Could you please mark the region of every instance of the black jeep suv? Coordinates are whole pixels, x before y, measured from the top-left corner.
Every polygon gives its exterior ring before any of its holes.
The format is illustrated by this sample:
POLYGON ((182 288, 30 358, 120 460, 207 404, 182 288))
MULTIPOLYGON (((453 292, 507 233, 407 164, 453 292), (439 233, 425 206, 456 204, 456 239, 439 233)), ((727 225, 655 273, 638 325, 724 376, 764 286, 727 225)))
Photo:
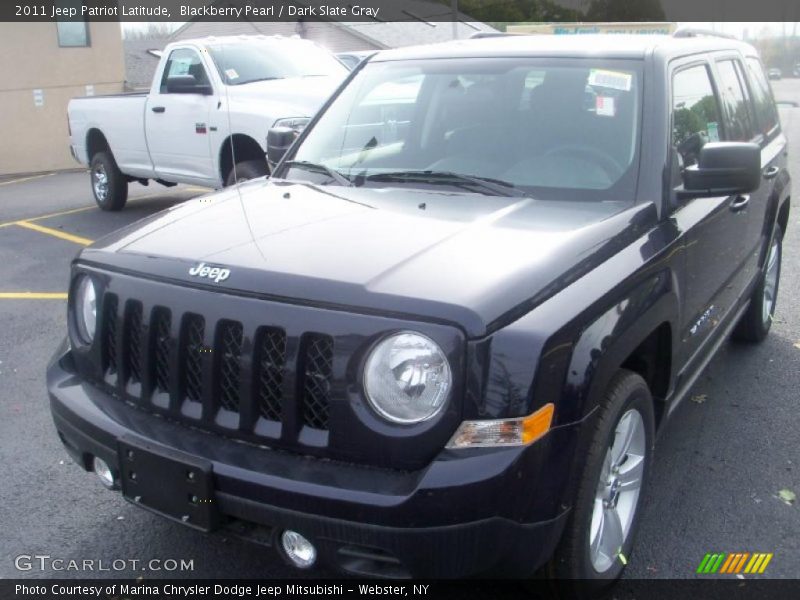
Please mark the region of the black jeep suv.
POLYGON ((299 568, 320 564, 363 575, 449 577, 492 573, 524 577, 548 563, 557 576, 599 586, 620 576, 632 544, 657 432, 728 335, 755 343, 767 336, 775 308, 790 192, 786 143, 762 66, 753 47, 727 39, 691 36, 499 37, 383 52, 360 64, 304 131, 271 130, 272 175, 197 199, 128 227, 83 250, 73 263, 66 339, 47 372, 54 424, 70 455, 133 503, 204 531, 229 526, 275 547, 282 557, 299 568))

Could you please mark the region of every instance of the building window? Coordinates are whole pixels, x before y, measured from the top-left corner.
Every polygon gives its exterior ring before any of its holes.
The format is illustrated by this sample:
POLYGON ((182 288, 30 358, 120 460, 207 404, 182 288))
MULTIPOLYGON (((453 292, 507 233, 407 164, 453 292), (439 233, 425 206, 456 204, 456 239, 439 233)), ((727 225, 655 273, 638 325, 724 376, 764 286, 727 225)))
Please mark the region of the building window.
MULTIPOLYGON (((67 21, 56 21, 58 41, 60 47, 86 47, 90 46, 90 40, 88 24, 82 17, 67 21)), ((82 0, 57 0, 56 4, 60 8, 69 8, 76 9, 80 15, 82 0)))

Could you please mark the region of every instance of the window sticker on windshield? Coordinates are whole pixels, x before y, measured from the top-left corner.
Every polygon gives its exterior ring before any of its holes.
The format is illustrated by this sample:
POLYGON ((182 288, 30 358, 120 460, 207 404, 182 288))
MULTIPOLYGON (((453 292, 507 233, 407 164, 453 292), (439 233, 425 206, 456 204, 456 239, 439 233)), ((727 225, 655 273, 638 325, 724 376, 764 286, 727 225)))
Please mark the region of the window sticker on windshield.
POLYGON ((717 122, 709 122, 707 125, 707 132, 708 140, 712 142, 719 142, 719 131, 717 122))
POLYGON ((597 69, 591 69, 588 79, 588 85, 626 91, 630 91, 632 82, 632 75, 629 73, 597 69))
POLYGON ((615 108, 615 101, 614 97, 599 95, 595 97, 596 115, 601 116, 607 116, 614 117, 616 113, 615 108))
POLYGON ((236 79, 240 76, 239 75, 235 69, 231 68, 227 69, 226 69, 225 73, 229 80, 230 79, 236 79))

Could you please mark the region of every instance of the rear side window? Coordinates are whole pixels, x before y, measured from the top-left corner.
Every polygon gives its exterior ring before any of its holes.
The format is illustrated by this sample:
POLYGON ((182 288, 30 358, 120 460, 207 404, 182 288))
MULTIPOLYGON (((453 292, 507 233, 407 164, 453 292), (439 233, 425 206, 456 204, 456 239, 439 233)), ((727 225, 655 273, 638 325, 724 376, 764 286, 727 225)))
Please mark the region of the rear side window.
POLYGON ((751 115, 747 91, 739 61, 729 60, 725 60, 717 62, 717 70, 720 78, 719 82, 722 96, 726 111, 726 139, 730 141, 750 141, 754 136, 754 129, 751 122, 751 115))
POLYGON ((769 84, 759 60, 753 57, 749 57, 746 62, 749 71, 758 128, 761 134, 767 137, 779 125, 777 112, 769 84))
POLYGON ((673 79, 672 100, 672 144, 682 159, 685 166, 695 164, 700 150, 707 141, 720 141, 720 116, 719 103, 712 85, 708 69, 705 65, 699 65, 676 72, 673 79))
POLYGON ((199 55, 196 51, 187 48, 183 48, 172 51, 165 66, 161 82, 160 93, 167 93, 167 78, 175 76, 190 75, 194 76, 198 84, 210 84, 199 55))

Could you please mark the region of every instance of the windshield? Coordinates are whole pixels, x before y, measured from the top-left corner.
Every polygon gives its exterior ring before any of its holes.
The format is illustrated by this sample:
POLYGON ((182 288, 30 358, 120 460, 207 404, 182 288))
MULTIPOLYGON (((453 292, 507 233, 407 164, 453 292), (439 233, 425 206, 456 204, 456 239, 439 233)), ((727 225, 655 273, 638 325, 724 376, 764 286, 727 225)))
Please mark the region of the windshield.
MULTIPOLYGON (((487 179, 541 199, 633 200, 636 181, 641 94, 641 65, 636 61, 589 59, 469 58, 368 63, 324 113, 290 159, 334 170, 357 186, 465 187, 468 181, 459 175, 487 179)), ((333 183, 323 169, 298 168, 296 164, 279 173, 288 178, 333 183)), ((488 193, 485 185, 478 193, 488 193)))
POLYGON ((240 85, 258 81, 308 76, 338 75, 343 77, 348 71, 334 56, 312 42, 294 41, 284 41, 275 44, 267 42, 259 43, 235 43, 211 45, 208 48, 222 80, 228 85, 240 85))

